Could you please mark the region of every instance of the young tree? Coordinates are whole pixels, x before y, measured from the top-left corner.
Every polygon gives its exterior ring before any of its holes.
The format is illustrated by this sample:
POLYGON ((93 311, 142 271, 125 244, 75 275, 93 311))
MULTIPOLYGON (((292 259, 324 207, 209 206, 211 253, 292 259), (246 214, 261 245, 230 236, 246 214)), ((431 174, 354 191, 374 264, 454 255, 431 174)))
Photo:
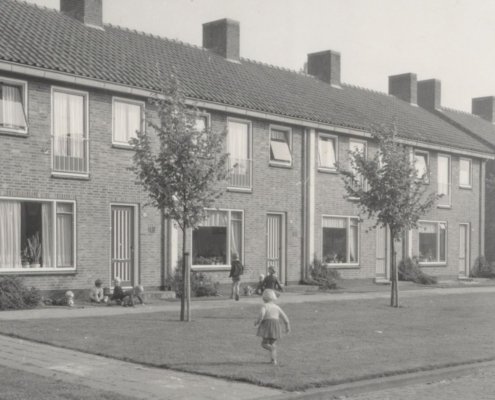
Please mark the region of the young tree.
POLYGON ((395 242, 399 241, 403 234, 409 230, 417 227, 418 220, 431 208, 439 197, 436 193, 426 193, 428 186, 424 184, 424 177, 418 177, 414 163, 411 159, 409 149, 397 141, 395 128, 376 130, 372 134, 378 145, 378 150, 373 157, 368 159, 365 154, 357 150, 350 152, 350 169, 339 165, 339 171, 347 193, 347 197, 355 199, 360 210, 360 214, 364 214, 370 219, 374 218, 376 222, 371 228, 382 227, 388 228, 391 236, 391 306, 399 307, 398 292, 398 271, 395 250, 395 242))
POLYGON ((135 151, 132 170, 136 173, 137 181, 149 195, 151 205, 160 210, 163 218, 175 221, 181 229, 183 234, 182 274, 184 285, 181 298, 180 320, 190 321, 190 269, 186 251, 187 233, 190 228, 196 228, 205 217, 205 208, 211 207, 216 199, 224 192, 222 183, 227 175, 226 163, 228 155, 224 151, 224 133, 215 132, 207 127, 203 129, 198 127, 199 112, 196 108, 188 106, 178 80, 172 74, 170 87, 164 90, 160 95, 150 99, 150 103, 157 109, 158 122, 149 117, 148 122, 151 132, 137 132, 137 138, 131 139, 131 143, 135 151))

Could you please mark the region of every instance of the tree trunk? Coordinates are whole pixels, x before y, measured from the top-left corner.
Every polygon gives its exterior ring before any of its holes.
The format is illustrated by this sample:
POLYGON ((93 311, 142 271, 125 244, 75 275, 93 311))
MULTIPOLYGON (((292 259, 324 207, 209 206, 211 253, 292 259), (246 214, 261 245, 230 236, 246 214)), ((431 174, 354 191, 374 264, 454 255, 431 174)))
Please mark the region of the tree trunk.
POLYGON ((182 287, 181 300, 180 317, 180 321, 184 321, 185 319, 185 315, 186 293, 187 288, 186 269, 186 260, 185 256, 186 250, 186 233, 187 231, 184 226, 183 231, 182 256, 182 277, 183 283, 182 287))
POLYGON ((190 308, 191 296, 191 275, 189 259, 189 253, 185 251, 184 256, 186 268, 186 278, 185 280, 187 288, 186 303, 186 321, 189 322, 191 321, 191 312, 190 308))
POLYGON ((398 270, 396 262, 395 243, 395 232, 390 231, 391 235, 391 301, 390 303, 391 307, 399 307, 398 294, 398 270))

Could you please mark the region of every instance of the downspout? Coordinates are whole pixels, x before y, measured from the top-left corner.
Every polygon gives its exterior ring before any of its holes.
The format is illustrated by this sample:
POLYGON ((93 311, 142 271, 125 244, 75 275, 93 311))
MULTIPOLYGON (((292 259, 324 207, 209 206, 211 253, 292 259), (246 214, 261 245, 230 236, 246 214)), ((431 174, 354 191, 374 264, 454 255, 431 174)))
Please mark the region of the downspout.
POLYGON ((166 254, 169 253, 167 246, 168 243, 167 238, 166 229, 167 223, 166 225, 163 211, 160 211, 160 217, 161 221, 160 223, 161 227, 160 236, 160 242, 161 244, 160 249, 160 253, 161 271, 160 290, 165 290, 165 281, 167 276, 166 267, 167 262, 166 258, 166 254))
POLYGON ((479 210, 480 214, 479 235, 479 256, 485 255, 485 197, 486 193, 485 186, 485 176, 486 160, 481 159, 480 164, 480 203, 479 210))
POLYGON ((312 129, 306 129, 305 134, 304 165, 304 216, 303 220, 304 224, 303 269, 303 277, 307 277, 308 267, 312 262, 315 251, 314 246, 315 192, 315 142, 316 130, 312 129))

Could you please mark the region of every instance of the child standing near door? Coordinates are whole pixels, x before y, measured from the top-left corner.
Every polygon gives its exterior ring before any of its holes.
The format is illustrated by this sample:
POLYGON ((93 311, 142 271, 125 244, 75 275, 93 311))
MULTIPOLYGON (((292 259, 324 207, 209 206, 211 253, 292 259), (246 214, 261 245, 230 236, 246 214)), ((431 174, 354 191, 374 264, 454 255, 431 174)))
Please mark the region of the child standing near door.
POLYGON ((268 267, 268 274, 264 279, 262 284, 262 288, 263 290, 267 289, 278 290, 278 291, 283 292, 284 290, 280 282, 275 274, 275 270, 273 266, 268 267))

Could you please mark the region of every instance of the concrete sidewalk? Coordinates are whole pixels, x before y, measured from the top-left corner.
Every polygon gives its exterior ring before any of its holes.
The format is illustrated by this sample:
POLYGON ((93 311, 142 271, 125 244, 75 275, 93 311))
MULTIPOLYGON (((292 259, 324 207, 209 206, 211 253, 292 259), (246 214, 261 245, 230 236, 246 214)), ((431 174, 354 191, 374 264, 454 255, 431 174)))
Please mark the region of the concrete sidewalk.
MULTIPOLYGON (((0 313, 0 320, 18 320, 64 318, 77 318, 160 312, 179 312, 181 304, 177 301, 164 301, 159 303, 148 304, 143 306, 139 305, 135 307, 108 306, 68 307, 51 307, 28 310, 5 311, 0 313)), ((380 291, 328 292, 284 292, 278 300, 279 304, 314 302, 379 299, 388 299, 390 295, 390 286, 384 286, 380 291)), ((476 286, 472 285, 449 287, 424 287, 412 286, 407 283, 400 282, 399 289, 399 300, 417 296, 434 295, 444 295, 472 293, 495 293, 495 286, 476 286)), ((259 296, 242 297, 239 303, 229 299, 196 300, 191 302, 191 311, 207 309, 231 307, 237 304, 260 304, 261 300, 259 296)))

